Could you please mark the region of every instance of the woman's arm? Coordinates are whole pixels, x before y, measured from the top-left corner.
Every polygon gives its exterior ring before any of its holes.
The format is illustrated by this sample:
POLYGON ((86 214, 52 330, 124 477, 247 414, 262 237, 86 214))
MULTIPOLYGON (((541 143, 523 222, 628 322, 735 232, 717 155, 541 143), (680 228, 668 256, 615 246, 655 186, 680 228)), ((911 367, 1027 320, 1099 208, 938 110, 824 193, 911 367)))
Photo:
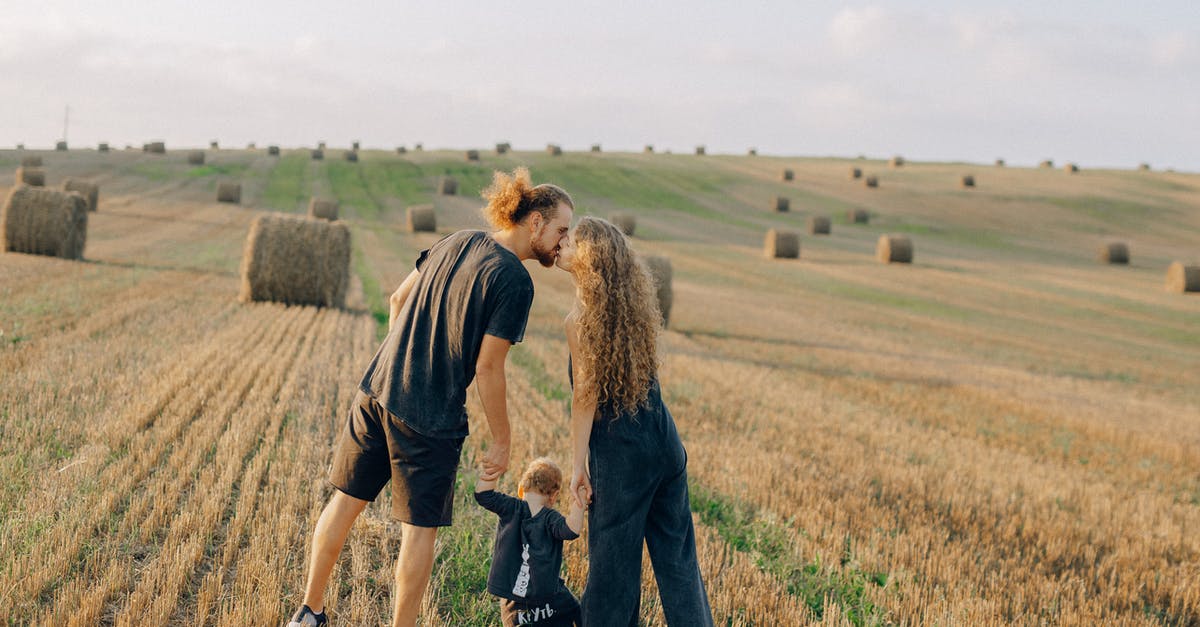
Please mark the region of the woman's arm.
MULTIPOLYGON (((588 460, 590 436, 597 407, 595 392, 591 378, 579 359, 572 359, 572 373, 574 384, 572 403, 571 435, 572 445, 573 467, 570 485, 571 493, 577 505, 584 509, 591 500, 592 489, 588 472, 588 460)), ((578 348, 579 344, 578 333, 573 315, 568 315, 565 324, 568 345, 572 355, 580 355, 578 348)))

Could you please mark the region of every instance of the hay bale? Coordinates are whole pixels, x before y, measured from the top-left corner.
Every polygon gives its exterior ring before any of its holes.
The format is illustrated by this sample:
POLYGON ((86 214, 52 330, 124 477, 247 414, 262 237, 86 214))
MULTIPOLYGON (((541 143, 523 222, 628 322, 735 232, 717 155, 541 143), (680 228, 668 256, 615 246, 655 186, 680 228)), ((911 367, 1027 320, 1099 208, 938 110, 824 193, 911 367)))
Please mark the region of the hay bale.
POLYGON ((62 190, 69 193, 72 192, 78 193, 86 199, 87 203, 87 209, 93 212, 98 210, 98 202, 99 188, 98 184, 83 179, 67 178, 62 185, 62 190))
POLYGON ((1144 163, 1144 162, 1138 165, 1139 172, 1140 171, 1150 171, 1151 167, 1149 163, 1144 163))
POLYGON ((1175 261, 1169 266, 1166 277, 1166 290, 1181 293, 1190 292, 1200 292, 1200 263, 1185 264, 1179 261, 1175 261))
POLYGON ((862 178, 863 173, 861 168, 857 167, 851 167, 848 172, 849 179, 854 180, 862 178))
POLYGON ((55 149, 57 151, 68 151, 68 146, 66 141, 57 141, 55 149))
POLYGON ((870 215, 866 209, 856 208, 848 211, 848 218, 851 223, 860 224, 865 224, 869 223, 870 215))
POLYGON ((880 236, 877 245, 876 257, 883 263, 911 263, 913 259, 913 245, 911 239, 904 235, 892 235, 887 234, 880 236))
POLYGON ((590 151, 593 153, 601 153, 602 149, 601 144, 596 143, 598 144, 592 144, 591 147, 590 151))
POLYGON ((98 144, 98 152, 106 153, 110 151, 110 147, 108 143, 102 142, 98 144))
POLYGON ((357 140, 352 142, 352 150, 356 151, 360 150, 360 141, 357 141, 357 140))
POLYGON ((194 150, 188 152, 187 159, 188 164, 193 165, 203 165, 205 162, 205 153, 201 150, 194 150))
POLYGON ((809 216, 807 220, 807 229, 810 234, 815 235, 829 235, 831 232, 831 219, 826 216, 809 216))
POLYGON ((243 302, 272 301, 293 305, 310 305, 340 308, 344 306, 346 290, 349 284, 349 267, 351 251, 351 238, 349 228, 341 221, 329 222, 279 214, 265 214, 252 221, 244 248, 239 299, 243 302))
POLYGON ((775 200, 774 207, 775 212, 788 212, 790 209, 790 202, 789 198, 781 196, 777 196, 775 200))
POLYGON ((444 176, 440 178, 438 190, 441 195, 456 195, 457 191, 457 182, 455 178, 450 176, 444 176))
POLYGON ((704 156, 706 153, 706 149, 704 145, 698 145, 695 149, 695 155, 700 156, 704 156))
POLYGON ((1126 243, 1118 241, 1111 241, 1100 246, 1099 253, 1099 259, 1102 263, 1115 264, 1128 264, 1130 260, 1130 256, 1128 247, 1126 243))
POLYGON ((215 150, 219 150, 219 143, 217 140, 213 140, 211 141, 210 142, 210 149, 215 150))
POLYGON ((268 156, 280 156, 280 147, 277 145, 269 145, 267 150, 268 156))
POLYGON ((16 169, 15 176, 15 185, 27 185, 37 187, 45 187, 46 175, 44 169, 33 167, 29 167, 21 166, 16 169))
POLYGON ((772 258, 798 259, 800 254, 800 238, 796 232, 771 229, 766 232, 764 243, 764 253, 766 257, 772 258))
POLYGON ((644 146, 643 153, 646 154, 652 154, 655 152, 654 147, 655 146, 651 145, 648 144, 644 146))
POLYGON ((495 149, 497 154, 501 155, 505 154, 511 150, 511 145, 507 142, 501 142, 496 144, 495 149))
POLYGON ((145 145, 145 151, 154 154, 166 154, 165 143, 161 141, 156 141, 154 142, 150 142, 145 145))
POLYGON ((905 159, 901 156, 897 155, 892 157, 889 161, 889 167, 893 168, 897 168, 902 167, 905 163, 905 159))
POLYGON ((546 152, 552 156, 562 156, 562 150, 560 146, 555 144, 548 144, 546 148, 546 152))
POLYGON ((324 156, 324 150, 320 148, 311 151, 311 156, 312 160, 323 160, 324 156))
POLYGON ((1005 160, 1003 159, 999 159, 999 158, 994 161, 995 166, 1000 167, 1005 167, 1005 160))
POLYGON ((218 202, 224 202, 237 204, 240 203, 241 193, 241 184, 234 182, 219 182, 217 197, 218 202))
POLYGON ((254 142, 249 142, 247 145, 247 150, 256 150, 256 143, 254 142))
POLYGON ((622 231, 626 236, 633 237, 636 227, 636 218, 633 214, 623 212, 610 215, 610 221, 622 231))
POLYGON ((791 169, 783 169, 781 173, 781 181, 794 181, 794 171, 791 169))
POLYGON ((1053 160, 1048 159, 1040 162, 1039 164, 1039 168, 1052 169, 1054 166, 1053 160))
POLYGON ((407 153, 407 148, 404 146, 398 146, 396 150, 397 154, 401 154, 402 155, 407 153))
POLYGON ((864 185, 869 188, 878 188, 878 180, 876 176, 872 175, 864 178, 864 185))
POLYGON ((326 148, 326 142, 324 141, 319 141, 318 144, 318 149, 324 151, 326 148))
POLYGON ((25 149, 25 145, 23 143, 19 143, 16 145, 16 149, 19 150, 23 150, 25 149))
POLYGON ((32 155, 22 156, 21 167, 41 168, 44 164, 41 156, 32 155))
POLYGON ((419 142, 414 145, 414 151, 419 151, 417 152, 423 151, 423 144, 419 142))
POLYGON ((467 150, 465 153, 465 157, 467 161, 476 161, 476 162, 480 160, 480 158, 478 150, 467 150))
POLYGON ((757 156, 757 149, 755 148, 751 148, 747 151, 748 156, 757 156))
POLYGON ((672 277, 672 268, 670 259, 666 256, 653 255, 643 258, 649 271, 656 290, 656 295, 662 317, 662 324, 664 328, 668 326, 673 302, 672 277))
POLYGON ((26 185, 18 185, 11 190, 0 212, 0 236, 3 240, 3 251, 54 256, 69 259, 81 259, 86 241, 88 215, 88 201, 78 193, 36 188, 26 185))
POLYGON ((975 181, 973 175, 963 175, 960 180, 961 187, 966 188, 971 188, 975 187, 975 181))
POLYGON ((307 215, 312 218, 333 221, 338 219, 339 207, 339 202, 335 199, 331 199, 319 198, 314 196, 310 198, 307 215))
POLYGON ((352 150, 344 152, 344 157, 346 161, 354 163, 358 163, 358 153, 352 150))
POLYGON ((416 205, 408 207, 406 211, 407 226, 410 232, 436 232, 436 215, 433 205, 416 205))
POLYGON ((1073 163, 1067 163, 1064 167, 1064 171, 1069 174, 1074 174, 1079 172, 1079 169, 1077 165, 1073 163))

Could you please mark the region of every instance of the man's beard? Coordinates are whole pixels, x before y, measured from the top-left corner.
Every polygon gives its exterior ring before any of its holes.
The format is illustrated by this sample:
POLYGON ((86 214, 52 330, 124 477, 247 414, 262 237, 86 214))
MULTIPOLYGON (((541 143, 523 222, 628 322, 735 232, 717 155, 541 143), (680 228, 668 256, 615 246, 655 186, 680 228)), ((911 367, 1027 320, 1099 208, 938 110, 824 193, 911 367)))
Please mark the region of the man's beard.
POLYGON ((552 268, 555 264, 557 253, 557 245, 553 248, 549 249, 542 248, 539 240, 534 240, 531 244, 532 251, 541 265, 546 268, 552 268))

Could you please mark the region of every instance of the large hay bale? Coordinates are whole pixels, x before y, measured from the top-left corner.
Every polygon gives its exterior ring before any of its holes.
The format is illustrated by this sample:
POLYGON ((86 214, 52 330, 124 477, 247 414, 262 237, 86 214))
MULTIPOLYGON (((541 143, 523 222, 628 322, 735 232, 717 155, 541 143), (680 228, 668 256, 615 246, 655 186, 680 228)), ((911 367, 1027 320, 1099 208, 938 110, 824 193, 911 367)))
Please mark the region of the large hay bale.
POLYGON ((852 223, 859 224, 864 224, 869 223, 870 215, 866 209, 857 208, 848 210, 848 218, 852 223))
POLYGON ((407 148, 404 146, 398 146, 396 150, 397 154, 401 154, 402 155, 407 153, 407 148))
POLYGON ((592 144, 591 147, 590 151, 593 153, 600 153, 602 152, 602 148, 601 144, 595 143, 597 144, 592 144))
POLYGON ((55 151, 68 151, 68 145, 66 141, 57 141, 55 151))
POLYGON ((349 162, 356 163, 358 162, 358 153, 352 150, 350 151, 345 151, 344 156, 345 160, 349 162))
POLYGON ((280 156, 280 147, 277 145, 269 145, 267 150, 268 156, 280 156))
POLYGON ((93 182, 81 179, 71 178, 66 178, 62 185, 62 190, 66 192, 76 192, 83 196, 87 202, 87 207, 89 211, 97 211, 98 207, 98 203, 99 185, 93 182))
POLYGON ((747 152, 748 156, 757 156, 757 149, 755 148, 749 148, 747 152))
POLYGON ((443 176, 440 180, 438 190, 441 195, 456 195, 457 191, 457 182, 455 178, 450 176, 443 176))
POLYGON ((217 140, 213 140, 211 141, 210 142, 210 149, 215 150, 219 150, 219 143, 217 140))
POLYGON ((414 144, 414 151, 420 152, 423 151, 423 143, 418 142, 414 144))
POLYGON ((914 250, 911 239, 905 235, 894 235, 886 234, 880 236, 877 245, 876 257, 883 263, 912 263, 914 250))
POLYGON ((3 240, 2 251, 54 256, 69 259, 81 259, 86 241, 88 204, 86 199, 78 193, 36 188, 26 185, 18 185, 11 190, 0 212, 0 236, 3 240))
POLYGON ((672 267, 670 259, 666 256, 653 255, 643 258, 649 271, 656 290, 656 295, 662 317, 662 324, 664 328, 668 326, 673 302, 672 277, 672 267))
POLYGON ((655 150, 653 145, 648 144, 644 146, 643 153, 646 154, 652 154, 656 151, 655 150))
POLYGON ((203 165, 205 162, 205 153, 201 150, 194 150, 188 152, 187 159, 188 164, 193 165, 203 165))
POLYGON ((1200 292, 1200 263, 1185 264, 1179 261, 1175 261, 1169 266, 1166 277, 1166 289, 1173 292, 1200 292))
POLYGON ((234 182, 219 182, 217 197, 218 202, 224 202, 237 204, 240 203, 241 193, 241 184, 234 182))
POLYGON ((318 198, 314 196, 310 198, 307 215, 312 218, 333 221, 338 219, 339 209, 339 202, 335 199, 318 198))
POLYGON ((145 151, 154 154, 166 154, 165 142, 159 141, 153 141, 155 142, 150 142, 145 145, 145 151))
POLYGON ((794 171, 791 169, 783 169, 781 173, 781 181, 794 181, 794 171))
POLYGON ((552 156, 562 156, 562 150, 560 146, 555 144, 548 144, 546 148, 546 152, 552 156))
POLYGON ((465 159, 468 161, 480 161, 479 151, 473 149, 465 151, 465 159))
POLYGON ((22 157, 21 165, 22 167, 41 168, 44 164, 41 156, 33 155, 27 155, 22 157))
POLYGON ((864 179, 864 185, 869 188, 877 188, 879 184, 876 176, 872 175, 873 176, 866 176, 864 179))
POLYGON ((46 174, 44 169, 36 167, 29 167, 21 166, 16 169, 15 174, 15 185, 28 185, 36 187, 45 187, 46 174))
POLYGON ((1098 258, 1102 263, 1115 264, 1128 264, 1130 260, 1129 248, 1125 242, 1117 241, 1111 241, 1100 246, 1098 258))
POLYGON ((827 235, 831 233, 831 219, 826 216, 809 216, 807 220, 807 229, 810 235, 827 235))
POLYGON ((1138 167, 1139 171, 1150 171, 1151 167, 1149 163, 1143 163, 1140 163, 1138 167))
POLYGON ((501 142, 496 144, 495 149, 497 154, 500 155, 506 154, 511 148, 510 143, 506 142, 501 142))
POLYGON ((247 145, 247 150, 256 150, 256 143, 254 142, 249 142, 247 145))
POLYGON ((857 167, 851 167, 848 172, 849 179, 854 180, 861 178, 863 174, 861 168, 857 167))
POLYGON ((788 212, 790 209, 790 201, 788 197, 778 196, 775 198, 774 209, 777 212, 788 212))
POLYGON ((622 231, 626 236, 633 237, 636 227, 636 216, 630 213, 620 212, 622 213, 615 213, 610 216, 610 221, 622 231))
POLYGON ((695 155, 700 156, 704 156, 706 153, 706 149, 704 145, 698 145, 695 149, 695 155))
POLYGON ((110 147, 108 143, 102 142, 98 144, 98 152, 106 153, 110 151, 110 147))
POLYGON ((961 187, 966 188, 971 188, 975 187, 975 181, 973 175, 963 175, 960 180, 961 187))
POLYGON ((901 156, 897 155, 892 157, 889 161, 889 167, 893 168, 897 168, 902 167, 905 163, 905 159, 901 156))
POLYGON ((407 208, 406 212, 407 224, 409 231, 414 232, 436 232, 436 214, 433 205, 415 205, 407 208))
POLYGON ((317 148, 322 151, 326 150, 326 142, 324 141, 319 141, 318 144, 317 148))
POLYGON ((261 301, 274 301, 292 305, 311 305, 342 308, 349 281, 351 238, 349 228, 340 221, 329 222, 279 214, 268 214, 257 217, 252 223, 245 244, 241 269, 241 285, 239 298, 242 302, 261 301))
POLYGON ((360 141, 357 141, 357 140, 352 142, 352 150, 356 151, 360 150, 360 141))
POLYGON ((1000 167, 1005 167, 1006 164, 1004 159, 1000 158, 999 158, 994 161, 995 166, 1000 167))
POLYGON ((25 145, 23 143, 19 143, 16 145, 16 149, 19 150, 23 150, 25 149, 25 145))
POLYGON ((1040 162, 1039 164, 1039 168, 1052 169, 1054 166, 1053 160, 1048 159, 1040 162))
POLYGON ((1077 165, 1073 163, 1067 163, 1064 167, 1064 171, 1069 174, 1074 174, 1079 172, 1079 169, 1077 165))
POLYGON ((311 156, 312 160, 323 160, 324 156, 324 150, 319 148, 311 150, 311 156))
POLYGON ((777 258, 798 259, 800 254, 800 238, 796 232, 771 229, 766 232, 764 243, 764 255, 769 258, 777 258))

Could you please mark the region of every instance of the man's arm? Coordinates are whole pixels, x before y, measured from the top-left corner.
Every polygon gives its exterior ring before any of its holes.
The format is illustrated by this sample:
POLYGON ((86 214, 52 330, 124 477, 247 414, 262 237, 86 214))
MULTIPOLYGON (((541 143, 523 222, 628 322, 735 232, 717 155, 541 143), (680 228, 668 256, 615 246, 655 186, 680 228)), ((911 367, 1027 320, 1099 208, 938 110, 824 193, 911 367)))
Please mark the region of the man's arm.
POLYGON ((476 381, 477 389, 490 429, 492 440, 484 458, 480 478, 486 481, 496 481, 509 466, 510 429, 506 401, 505 361, 512 343, 492 335, 484 334, 476 364, 476 381))
POLYGON ((404 280, 389 299, 390 310, 389 315, 389 332, 390 332, 402 309, 408 300, 414 288, 420 277, 420 271, 414 269, 404 280))

